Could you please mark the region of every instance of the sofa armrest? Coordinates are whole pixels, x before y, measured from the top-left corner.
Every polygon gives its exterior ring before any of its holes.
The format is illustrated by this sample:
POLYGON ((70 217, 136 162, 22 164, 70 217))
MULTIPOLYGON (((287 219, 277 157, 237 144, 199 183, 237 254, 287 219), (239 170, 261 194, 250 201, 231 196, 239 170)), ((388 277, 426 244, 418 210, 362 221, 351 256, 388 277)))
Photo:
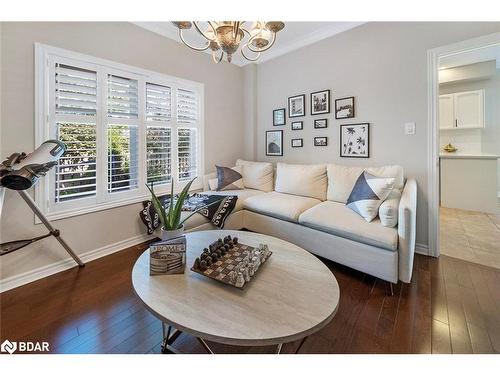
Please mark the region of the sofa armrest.
POLYGON ((416 238, 416 220, 417 198, 417 185, 415 179, 408 179, 403 190, 398 211, 398 230, 399 244, 398 248, 399 268, 399 279, 404 282, 407 283, 411 282, 416 238))
POLYGON ((210 191, 209 180, 212 179, 217 178, 217 176, 216 172, 212 172, 203 176, 203 191, 210 191))

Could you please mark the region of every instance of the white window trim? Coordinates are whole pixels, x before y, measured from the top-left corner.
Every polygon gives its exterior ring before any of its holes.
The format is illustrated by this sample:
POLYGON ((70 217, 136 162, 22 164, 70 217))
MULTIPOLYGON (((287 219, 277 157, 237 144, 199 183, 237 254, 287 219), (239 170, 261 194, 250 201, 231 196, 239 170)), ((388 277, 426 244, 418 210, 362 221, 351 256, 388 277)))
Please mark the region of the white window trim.
MULTIPOLYGON (((198 177, 192 185, 191 190, 199 190, 203 187, 204 163, 204 84, 175 77, 131 66, 38 43, 35 43, 35 148, 39 146, 46 140, 51 138, 50 129, 50 120, 49 95, 53 95, 50 90, 50 57, 74 60, 86 66, 94 64, 106 67, 109 71, 115 73, 121 71, 138 78, 139 90, 144 90, 146 81, 170 86, 172 90, 172 98, 176 93, 177 87, 193 90, 198 94, 199 102, 197 149, 197 163, 198 177)), ((123 198, 110 201, 98 201, 94 206, 78 207, 78 200, 74 201, 75 205, 66 209, 59 209, 53 212, 49 210, 50 205, 49 190, 49 176, 41 179, 35 187, 35 201, 45 215, 51 220, 55 220, 109 209, 140 202, 151 197, 144 183, 140 182, 140 187, 131 194, 123 194, 123 198)), ((141 136, 139 142, 140 149, 139 158, 143 175, 139 179, 145 181, 146 149, 145 136, 141 136)), ((177 163, 172 163, 172 179, 175 184, 175 192, 180 192, 187 182, 178 182, 177 163)), ((176 132, 177 126, 176 109, 173 108, 171 121, 172 146, 177 137, 176 132)), ((158 194, 170 193, 171 184, 164 184, 159 186, 155 189, 158 194)), ((137 121, 142 128, 155 123, 146 122, 146 117, 140 115, 137 121)), ((97 119, 98 123, 104 121, 100 116, 98 110, 97 119)), ((172 157, 178 152, 172 148, 172 157)), ((39 219, 35 215, 35 223, 40 223, 39 219)), ((104 142, 102 136, 97 142, 104 142)), ((101 85, 101 94, 105 87, 101 85)), ((140 106, 145 106, 141 99, 140 106)), ((160 121, 161 126, 166 123, 160 121)), ((98 187, 98 192, 103 186, 98 187)), ((52 170, 48 173, 56 173, 52 170)), ((97 77, 103 79, 107 77, 97 77)), ((98 131, 102 127, 98 126, 98 131)))

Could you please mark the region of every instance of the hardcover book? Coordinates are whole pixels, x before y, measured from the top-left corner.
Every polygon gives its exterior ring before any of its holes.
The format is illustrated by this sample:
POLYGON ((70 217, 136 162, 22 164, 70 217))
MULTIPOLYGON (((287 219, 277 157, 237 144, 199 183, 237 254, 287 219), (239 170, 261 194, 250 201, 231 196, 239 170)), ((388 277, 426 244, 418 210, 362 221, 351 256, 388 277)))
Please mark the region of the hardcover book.
POLYGON ((186 240, 184 235, 170 240, 157 242, 150 245, 150 275, 180 274, 184 273, 186 261, 186 240))

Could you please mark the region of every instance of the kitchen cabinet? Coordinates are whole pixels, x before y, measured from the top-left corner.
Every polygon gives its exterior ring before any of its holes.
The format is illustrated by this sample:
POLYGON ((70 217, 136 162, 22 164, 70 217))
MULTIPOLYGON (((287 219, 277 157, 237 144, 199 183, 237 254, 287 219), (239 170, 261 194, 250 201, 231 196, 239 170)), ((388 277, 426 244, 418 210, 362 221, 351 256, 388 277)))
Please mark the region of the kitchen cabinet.
POLYGON ((451 94, 441 95, 439 97, 439 119, 440 129, 459 129, 484 128, 484 90, 474 90, 476 91, 459 92, 451 94))

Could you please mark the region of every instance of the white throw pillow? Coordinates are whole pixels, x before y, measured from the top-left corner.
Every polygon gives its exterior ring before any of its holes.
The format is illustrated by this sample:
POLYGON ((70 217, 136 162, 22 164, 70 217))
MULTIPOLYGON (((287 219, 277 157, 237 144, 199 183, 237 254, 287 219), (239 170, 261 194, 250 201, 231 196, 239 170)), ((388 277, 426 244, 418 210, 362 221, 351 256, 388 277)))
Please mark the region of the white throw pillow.
POLYGON ((208 180, 209 189, 212 191, 218 190, 217 189, 218 184, 218 180, 217 178, 213 178, 208 180))
POLYGON ((392 177, 395 179, 394 186, 395 189, 402 190, 404 186, 404 172, 402 167, 397 165, 377 167, 370 167, 366 168, 360 167, 353 167, 334 164, 327 164, 328 183, 327 200, 336 201, 345 204, 359 176, 364 170, 373 175, 383 177, 392 177))
POLYGON ((366 171, 365 171, 360 174, 357 180, 350 195, 347 200, 346 205, 361 216, 368 222, 370 222, 378 215, 379 207, 391 192, 394 186, 395 178, 380 177, 372 175, 366 171))
POLYGON ((260 190, 266 192, 273 191, 273 166, 271 163, 263 162, 255 162, 238 159, 236 162, 236 166, 242 167, 243 184, 245 188, 260 190))
POLYGON ((319 199, 323 201, 326 200, 327 182, 326 165, 322 164, 305 165, 297 164, 278 163, 277 166, 275 191, 279 192, 314 198, 319 199))
POLYGON ((379 215, 380 221, 383 226, 390 227, 394 227, 398 224, 399 206, 400 201, 401 197, 401 192, 394 188, 384 202, 380 205, 379 210, 379 215))

